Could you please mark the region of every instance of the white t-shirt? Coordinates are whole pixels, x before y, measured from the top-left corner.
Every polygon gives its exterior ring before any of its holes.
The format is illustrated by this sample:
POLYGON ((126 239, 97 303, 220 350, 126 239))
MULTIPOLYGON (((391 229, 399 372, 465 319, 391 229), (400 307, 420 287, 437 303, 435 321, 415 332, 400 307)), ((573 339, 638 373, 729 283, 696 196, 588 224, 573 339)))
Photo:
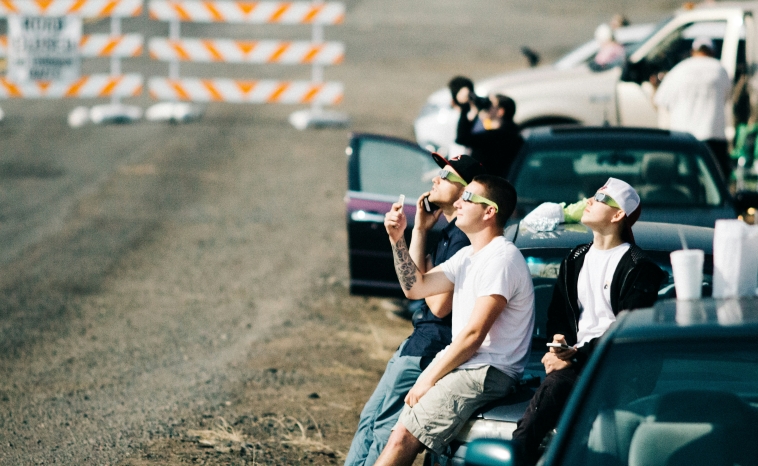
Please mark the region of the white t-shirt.
POLYGON ((608 250, 601 250, 592 246, 585 256, 583 265, 578 278, 577 287, 579 306, 581 310, 577 335, 577 347, 580 347, 592 339, 602 336, 609 327, 616 319, 610 303, 610 289, 614 274, 622 256, 630 249, 630 243, 625 243, 608 250))
POLYGON ((715 58, 696 56, 683 60, 668 72, 660 84, 654 97, 655 104, 668 110, 669 114, 669 129, 691 133, 699 140, 703 141, 711 139, 726 140, 725 129, 726 124, 725 113, 725 106, 730 97, 731 81, 727 73, 719 61, 715 58))
POLYGON ((476 368, 489 365, 518 380, 521 376, 528 360, 534 323, 534 292, 530 272, 523 256, 514 244, 499 236, 473 255, 472 245, 463 248, 447 261, 440 265, 448 280, 454 283, 454 292, 452 312, 452 334, 453 340, 464 329, 471 317, 476 299, 483 296, 500 295, 507 299, 507 304, 494 323, 477 352, 458 368, 476 368))

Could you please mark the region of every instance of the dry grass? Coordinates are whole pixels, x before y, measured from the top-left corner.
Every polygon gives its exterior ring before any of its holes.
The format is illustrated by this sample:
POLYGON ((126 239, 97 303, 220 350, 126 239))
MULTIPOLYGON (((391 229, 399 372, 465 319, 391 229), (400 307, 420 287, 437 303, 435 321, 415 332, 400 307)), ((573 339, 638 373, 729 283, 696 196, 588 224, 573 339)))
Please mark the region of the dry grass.
POLYGON ((228 423, 224 418, 219 417, 216 424, 212 429, 204 430, 190 430, 186 433, 191 437, 196 437, 198 442, 202 446, 215 446, 222 442, 225 443, 231 442, 241 444, 245 440, 241 433, 228 424, 228 423))
MULTIPOLYGON (((318 424, 308 411, 302 408, 310 419, 310 427, 308 421, 304 422, 292 416, 284 415, 277 417, 269 416, 261 419, 254 423, 253 427, 261 427, 268 431, 272 438, 282 444, 290 445, 309 452, 340 458, 345 458, 344 453, 335 450, 323 442, 323 435, 318 424), (314 434, 309 437, 308 430, 313 430, 314 434), (265 429, 265 424, 269 424, 269 429, 265 429)), ((202 430, 188 430, 187 435, 195 440, 199 446, 206 448, 214 448, 221 451, 237 451, 244 446, 252 450, 254 465, 256 448, 248 443, 252 440, 233 427, 224 418, 219 417, 213 428, 202 430)))
POLYGON ((284 432, 281 434, 284 439, 280 443, 292 445, 312 453, 317 453, 344 458, 344 453, 335 450, 323 442, 323 435, 317 423, 311 414, 306 409, 302 408, 310 419, 314 427, 315 433, 315 438, 308 437, 307 429, 304 424, 294 417, 290 416, 282 416, 278 418, 270 417, 263 419, 265 420, 272 421, 281 427, 284 432), (299 431, 300 435, 292 435, 293 426, 296 426, 299 431))

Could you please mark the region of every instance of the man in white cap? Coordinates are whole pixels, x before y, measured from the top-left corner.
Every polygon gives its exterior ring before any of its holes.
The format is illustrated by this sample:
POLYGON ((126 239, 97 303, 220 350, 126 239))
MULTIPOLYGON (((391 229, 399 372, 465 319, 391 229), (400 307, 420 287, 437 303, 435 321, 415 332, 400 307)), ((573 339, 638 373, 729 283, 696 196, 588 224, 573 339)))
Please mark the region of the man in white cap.
POLYGON ((630 310, 650 306, 655 302, 660 285, 666 275, 656 264, 651 261, 635 243, 631 227, 639 217, 641 209, 639 196, 629 184, 616 178, 609 178, 605 185, 589 200, 580 221, 594 232, 593 243, 578 246, 563 260, 548 310, 547 335, 553 344, 563 344, 567 348, 551 347, 542 359, 547 375, 537 391, 512 436, 519 452, 527 463, 535 463, 539 457, 539 447, 546 434, 555 428, 560 414, 583 367, 599 339, 616 319, 616 315, 622 310, 630 310))
POLYGON ((695 38, 692 44, 691 57, 680 62, 665 75, 658 88, 654 97, 655 106, 666 110, 669 114, 669 129, 691 133, 699 140, 706 142, 714 154, 727 181, 731 174, 731 165, 725 131, 726 125, 725 107, 730 98, 732 85, 731 80, 721 63, 714 55, 714 43, 709 37, 695 38))

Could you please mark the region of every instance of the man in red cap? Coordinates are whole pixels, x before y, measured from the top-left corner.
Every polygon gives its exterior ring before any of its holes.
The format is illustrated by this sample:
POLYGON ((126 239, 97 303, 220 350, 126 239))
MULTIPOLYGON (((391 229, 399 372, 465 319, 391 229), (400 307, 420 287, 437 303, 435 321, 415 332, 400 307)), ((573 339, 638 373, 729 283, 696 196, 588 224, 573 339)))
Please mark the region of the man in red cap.
POLYGON ((548 339, 552 338, 552 345, 563 345, 563 348, 552 346, 542 359, 547 375, 537 391, 513 435, 514 442, 527 463, 534 464, 539 458, 539 447, 546 434, 555 428, 562 410, 584 365, 599 339, 608 329, 620 311, 648 307, 655 302, 661 282, 667 275, 636 246, 631 227, 639 217, 641 209, 639 196, 629 184, 616 178, 609 178, 605 185, 589 200, 580 221, 594 232, 594 242, 576 247, 562 262, 548 311, 547 330, 548 339))

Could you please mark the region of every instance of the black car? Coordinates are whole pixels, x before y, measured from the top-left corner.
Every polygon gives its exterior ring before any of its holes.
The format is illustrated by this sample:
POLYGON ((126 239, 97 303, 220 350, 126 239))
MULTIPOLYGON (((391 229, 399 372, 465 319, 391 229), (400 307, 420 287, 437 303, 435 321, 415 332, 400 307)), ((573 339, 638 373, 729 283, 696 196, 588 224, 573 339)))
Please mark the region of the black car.
MULTIPOLYGON (((532 338, 532 352, 518 391, 514 394, 487 406, 470 420, 452 443, 449 450, 442 459, 430 454, 433 464, 462 464, 467 442, 480 438, 510 439, 517 422, 522 416, 536 388, 545 375, 544 367, 540 361, 546 350, 547 337, 546 331, 547 310, 561 262, 575 246, 591 242, 593 235, 588 228, 580 224, 561 224, 553 231, 534 231, 523 224, 507 227, 505 237, 516 245, 524 256, 531 273, 535 291, 535 326, 532 338)), ((682 248, 682 237, 690 248, 704 250, 704 280, 702 292, 704 296, 710 296, 713 270, 712 244, 714 230, 710 228, 647 222, 638 222, 634 228, 635 240, 648 256, 668 274, 668 279, 659 290, 659 300, 675 297, 673 278, 670 262, 670 252, 682 248)))
MULTIPOLYGON (((758 325, 758 297, 728 300, 663 301, 651 308, 622 314, 600 342, 578 382, 557 427, 557 432, 539 464, 543 466, 572 465, 646 465, 650 466, 697 465, 758 465, 758 325)), ((509 442, 501 440, 478 440, 469 444, 465 464, 477 466, 519 465, 516 453, 509 442)))
MULTIPOLYGON (((542 202, 573 202, 593 195, 609 177, 617 177, 631 183, 641 196, 643 208, 640 220, 713 227, 717 218, 733 218, 749 206, 758 207, 758 193, 741 193, 736 197, 731 196, 713 157, 706 145, 688 134, 651 129, 631 128, 549 127, 524 131, 525 142, 507 176, 517 189, 519 201, 511 223, 515 223, 542 202)), ((350 289, 352 294, 403 297, 394 270, 389 242, 383 226, 384 215, 400 194, 404 194, 409 225, 405 235, 409 240, 415 211, 415 203, 420 194, 430 189, 432 179, 439 170, 427 151, 412 142, 390 137, 367 134, 353 134, 348 147, 348 191, 346 195, 350 274, 350 289)), ((444 218, 431 233, 429 244, 436 244, 434 236, 444 225, 444 218)))

